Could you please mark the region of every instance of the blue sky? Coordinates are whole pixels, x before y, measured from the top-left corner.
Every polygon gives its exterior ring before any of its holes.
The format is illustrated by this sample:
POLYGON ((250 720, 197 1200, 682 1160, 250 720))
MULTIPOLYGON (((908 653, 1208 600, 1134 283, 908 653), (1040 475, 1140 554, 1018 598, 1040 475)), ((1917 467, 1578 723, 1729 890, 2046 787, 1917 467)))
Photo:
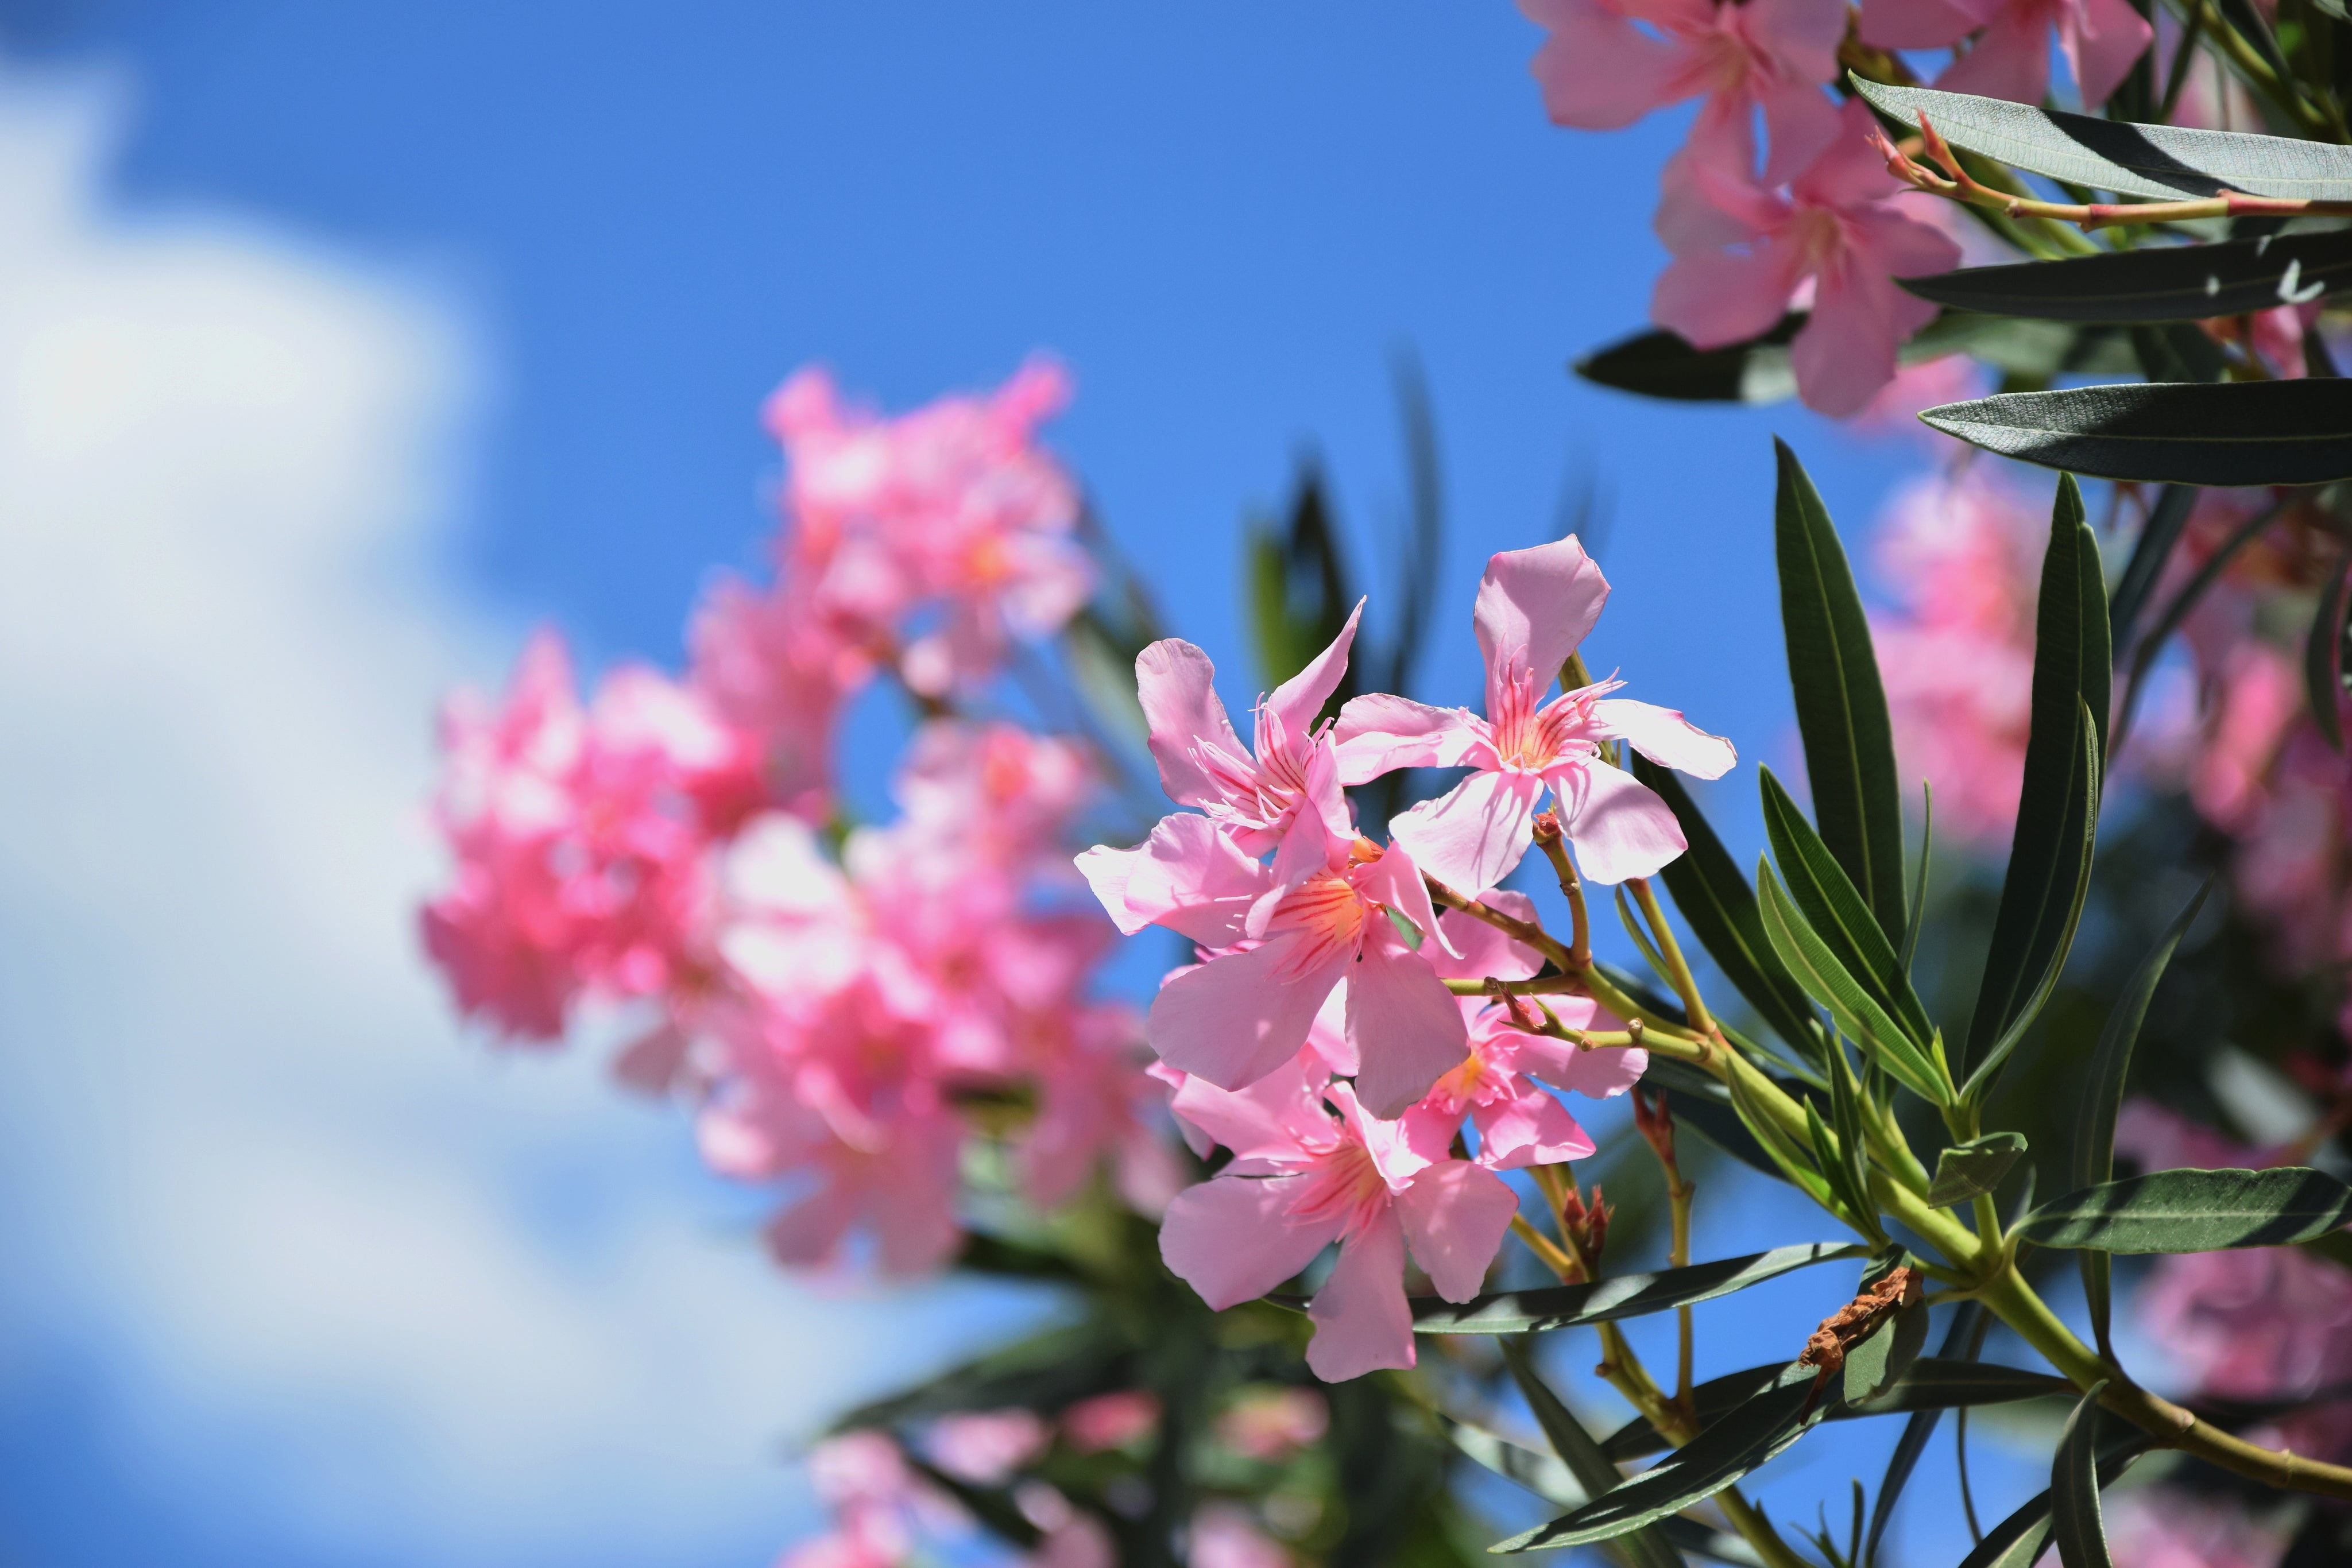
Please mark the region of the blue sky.
MULTIPOLYGON (((89 803, 89 768, 120 789, 91 841, 0 834, 0 906, 19 994, 0 1004, 0 1078, 42 1134, 0 1162, 1 1213, 47 1238, 0 1301, 17 1351, 0 1360, 0 1534, 34 1562, 469 1563, 762 1562, 803 1506, 774 1464, 784 1437, 851 1386, 818 1364, 890 1377, 893 1337, 922 1325, 970 1342, 1014 1309, 973 1296, 825 1297, 771 1278, 739 1241, 748 1208, 699 1176, 678 1123, 617 1100, 582 1061, 490 1063, 457 1039, 405 941, 405 902, 432 873, 413 823, 432 692, 459 676, 492 682, 531 622, 559 622, 590 659, 677 656, 684 611, 713 565, 757 562, 776 461, 754 421, 764 392, 812 359, 893 407, 997 379, 1042 347, 1076 370, 1078 402, 1053 431, 1183 632, 1218 656, 1238 704, 1252 684, 1233 605, 1241 517, 1280 501, 1300 452, 1320 451, 1360 540, 1402 507, 1389 357, 1411 344, 1429 368, 1454 528, 1426 695, 1469 695, 1468 595, 1485 555, 1548 537, 1569 475, 1590 474, 1608 497, 1613 604, 1592 656, 1766 760, 1780 756, 1789 712, 1769 576, 1770 434, 1789 436, 1851 527, 1919 455, 1904 442, 1863 443, 1792 407, 1741 412, 1641 403, 1577 383, 1565 361, 1641 325, 1660 253, 1646 221, 1681 114, 1602 138, 1548 127, 1526 68, 1538 36, 1507 4, 955 7, 899 4, 515 6, 98 0, 15 7, 0 107, 61 101, 0 159, 14 211, 53 184, 70 191, 41 240, 0 243, 37 301, 118 286, 100 325, 167 296, 220 329, 186 349, 191 376, 257 342, 310 369, 316 397, 245 406, 173 381, 186 417, 110 430, 120 462, 58 471, 61 496, 111 483, 152 530, 84 528, 12 561, 31 595, 69 558, 82 572, 37 607, 116 680, 68 715, 28 683, 3 712, 46 742, 16 790, 24 823, 89 803), (127 1100, 138 1128, 205 1127, 184 1156, 209 1174, 258 1140, 287 1157, 189 1221, 223 1249, 339 1166, 299 1145, 340 1125, 387 1191, 448 1198, 404 1216, 421 1236, 480 1235, 475 1251, 378 1249, 299 1275, 318 1303, 275 1328, 265 1304, 205 1295, 235 1265, 215 1251, 159 1274, 148 1218, 184 1176, 143 1133, 105 1160, 57 1130, 127 1100), (546 1402, 565 1377, 502 1393, 475 1366, 508 1369, 544 1300, 576 1364, 628 1366, 604 1396, 509 1429, 465 1401, 546 1402), (205 474, 204 421, 248 463, 218 496, 138 487, 161 431, 205 474), (503 1246, 523 1255, 515 1278, 430 1296, 503 1246), (343 945, 316 975, 272 942, 309 938, 323 918, 343 945), (261 873, 312 847, 286 886, 327 902, 298 913, 261 873), (362 1324, 289 1358, 300 1324, 362 1324), (218 1112, 195 1118, 161 1057, 218 1112), (357 843, 367 873, 322 879, 357 843)), ((272 1267, 296 1238, 344 1238, 370 1187, 269 1219, 272 1267)), ((72 512, 11 492, 16 522, 72 512)))

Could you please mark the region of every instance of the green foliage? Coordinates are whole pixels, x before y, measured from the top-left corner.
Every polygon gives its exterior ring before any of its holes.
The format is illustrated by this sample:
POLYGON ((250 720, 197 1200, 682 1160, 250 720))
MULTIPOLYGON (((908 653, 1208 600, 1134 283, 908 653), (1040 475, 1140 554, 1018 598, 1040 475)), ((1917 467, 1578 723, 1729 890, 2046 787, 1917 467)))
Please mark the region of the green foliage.
POLYGON ((1828 1010, 1839 1029, 1855 1040, 1873 1061, 1928 1102, 1941 1105, 1948 1101, 1951 1092, 1927 1051, 1911 1039, 1866 987, 1855 979, 1820 935, 1814 931, 1774 874, 1769 862, 1759 859, 1758 879, 1763 925, 1775 951, 1810 995, 1828 1010))
POLYGON ((2093 1248, 2110 1253, 2180 1253, 2281 1245, 2310 1239, 2339 1228, 2352 1213, 2352 1187, 2320 1171, 2304 1167, 2275 1167, 2258 1171, 2179 1169, 2157 1172, 2077 1190, 2036 1209, 2019 1227, 2020 1235, 2042 1246, 2057 1249, 2093 1248))
POLYGON ((1643 1316, 1724 1296, 1800 1268, 1866 1255, 1868 1249, 1854 1245, 1825 1242, 1779 1248, 1757 1254, 1655 1272, 1624 1274, 1592 1283, 1486 1295, 1458 1305, 1435 1298, 1414 1298, 1411 1303, 1416 1333, 1515 1335, 1643 1316))
MULTIPOLYGON (((2053 1496, 2048 1491, 2037 1495, 1986 1533, 1982 1542, 1964 1559, 1958 1568, 2030 1568, 2045 1551, 2050 1536, 2053 1496)), ((2109 1451, 2106 1457, 2098 1460, 2094 1472, 2096 1485, 2103 1488, 2125 1472, 2149 1447, 2144 1438, 2109 1451)))
MULTIPOLYGON (((1759 765, 1766 831, 1780 876, 1809 925, 1841 964, 1902 1027, 1912 1042, 1923 1045, 1934 1038, 1934 1026, 1909 983, 1892 936, 1769 768, 1759 765)), ((1896 934, 1905 930, 1907 920, 1891 928, 1896 934)))
MULTIPOLYGON (((1841 1397, 1826 1417, 1834 1421, 2013 1403, 2027 1399, 2074 1394, 2064 1379, 2010 1367, 1943 1357, 1920 1357, 1865 1405, 1850 1404, 1841 1397)), ((1693 1412, 1701 1426, 1710 1425, 1780 1376, 1783 1364, 1776 1363, 1729 1374, 1696 1385, 1692 1391, 1693 1412)), ((1662 1451, 1670 1446, 1646 1417, 1636 1417, 1602 1440, 1602 1450, 1612 1461, 1622 1462, 1662 1451)))
POLYGON ((2025 1155, 2028 1145, 2024 1135, 2011 1130, 1984 1134, 1942 1150, 1925 1200, 1932 1207, 1947 1207, 1969 1204, 1978 1197, 1993 1193, 2014 1165, 2025 1155))
MULTIPOLYGON (((1622 1483, 1618 1472, 1595 1441, 1536 1371, 1528 1341, 1515 1338, 1502 1343, 1503 1360, 1545 1435, 1590 1500, 1605 1496, 1622 1483)), ((1633 1568, 1680 1568, 1681 1557, 1656 1526, 1630 1531, 1620 1539, 1620 1547, 1633 1568)))
POLYGON ((2288 292, 2304 298, 2314 288, 2327 295, 2352 284, 2352 231, 2329 231, 2193 246, 2159 246, 2054 260, 1975 267, 1896 280, 1906 291, 1950 308, 2064 321, 2128 324, 2186 322, 2262 310, 2276 306, 2288 292))
POLYGON ((1928 425, 1976 446, 2026 462, 2101 478, 2227 486, 2318 484, 2352 477, 2352 387, 2338 379, 2200 384, 2173 382, 2005 393, 1927 409, 1918 416, 1928 425))
POLYGON ((2105 1541, 2094 1445, 2098 1424, 2098 1398, 2107 1385, 2103 1380, 2085 1392, 2068 1417, 2053 1458, 2051 1490, 2051 1531, 2063 1568, 2113 1568, 2105 1541))

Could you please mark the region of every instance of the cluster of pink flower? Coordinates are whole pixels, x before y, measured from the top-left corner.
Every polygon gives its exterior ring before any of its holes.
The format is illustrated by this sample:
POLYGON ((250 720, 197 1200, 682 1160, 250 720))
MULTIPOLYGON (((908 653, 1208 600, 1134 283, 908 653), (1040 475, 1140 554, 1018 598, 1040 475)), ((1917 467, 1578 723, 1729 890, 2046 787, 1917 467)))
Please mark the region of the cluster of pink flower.
MULTIPOLYGON (((1525 920, 1534 912, 1519 894, 1492 891, 1527 852, 1547 790, 1586 879, 1605 884, 1653 874, 1685 848, 1674 814, 1657 796, 1602 758, 1603 744, 1625 743, 1657 763, 1714 779, 1734 764, 1734 748, 1669 710, 1613 696, 1613 679, 1542 699, 1600 615, 1609 586, 1574 538, 1490 559, 1473 617, 1487 674, 1484 716, 1378 694, 1353 698, 1330 724, 1317 721, 1344 672, 1356 624, 1256 708, 1254 747, 1244 747, 1213 689, 1211 662, 1188 643, 1160 642, 1138 659, 1139 689, 1165 789, 1181 805, 1133 850, 1091 849, 1077 862, 1122 932, 1159 924, 1197 945, 1202 960, 1169 977, 1149 1012, 1148 1031, 1191 1134, 1232 1154, 1224 1173, 1181 1195, 1168 1209, 1161 1247, 1168 1264, 1219 1309, 1275 1289, 1339 1241, 1338 1263, 1314 1299, 1309 1364, 1327 1380, 1414 1364, 1403 1277, 1407 1248, 1442 1295, 1459 1301, 1475 1294, 1516 1211, 1517 1197, 1495 1172, 1589 1155, 1592 1143, 1544 1085, 1600 1096, 1624 1092, 1647 1066, 1639 1050, 1582 1051, 1517 1027, 1509 1008, 1451 991, 1446 979, 1526 978, 1542 967, 1535 952, 1462 909, 1436 916, 1430 886, 1525 920), (1397 817, 1385 847, 1360 834, 1343 789, 1406 767, 1470 768, 1461 784, 1397 817)), ((1600 1029, 1589 1000, 1566 1003, 1564 1022, 1600 1029)))
POLYGON ((1018 1151, 1030 1196, 1049 1207, 1067 1197, 1108 1155, 1139 1206, 1163 1204, 1176 1186, 1172 1147, 1150 1129, 1157 1100, 1133 1011, 1087 997, 1089 975, 1113 936, 1095 912, 1053 894, 1076 891, 1063 840, 1097 789, 1097 772, 1079 746, 1009 724, 932 716, 917 730, 896 782, 897 821, 847 831, 831 856, 822 831, 835 818, 829 738, 844 701, 879 673, 891 671, 937 715, 997 671, 1013 637, 1054 632, 1090 592, 1089 564, 1074 541, 1076 486, 1034 439, 1034 426, 1066 394, 1060 372, 1038 365, 986 399, 950 398, 897 421, 844 411, 821 373, 795 376, 769 408, 791 464, 777 580, 766 591, 725 581, 695 618, 694 666, 683 684, 635 666, 611 673, 583 707, 561 643, 543 633, 528 649, 503 706, 461 693, 444 716, 447 768, 435 813, 457 862, 453 886, 423 911, 425 940, 467 1011, 522 1041, 557 1039, 583 998, 650 1002, 660 1022, 621 1060, 630 1082, 691 1096, 709 1162, 745 1179, 796 1178, 804 1189, 770 1230, 778 1256, 793 1264, 829 1261, 863 1224, 890 1272, 935 1268, 955 1249, 962 1093, 1034 1088, 1038 1105, 1018 1151))
POLYGON ((1835 108, 1825 90, 1853 45, 1870 52, 1938 49, 1969 41, 1936 80, 1943 89, 2039 103, 2047 90, 2053 28, 2085 104, 2103 104, 2152 40, 2151 26, 2125 0, 1863 0, 1851 38, 1843 0, 1520 0, 1522 10, 1550 35, 1533 63, 1549 114, 1558 124, 1599 131, 1627 126, 1654 109, 1697 97, 1703 100, 1686 146, 1666 169, 1655 229, 1674 257, 1654 295, 1653 318, 1701 349, 1741 341, 1765 331, 1788 309, 1810 307, 1811 318, 1793 343, 1794 368, 1804 402, 1834 416, 1854 413, 1895 374, 1896 350, 1935 311, 1890 280, 1956 267, 1960 256, 1936 206, 1914 207, 1872 143, 1876 124, 1859 99, 1835 108), (1755 128, 1759 118, 1768 136, 1759 168, 1755 128))

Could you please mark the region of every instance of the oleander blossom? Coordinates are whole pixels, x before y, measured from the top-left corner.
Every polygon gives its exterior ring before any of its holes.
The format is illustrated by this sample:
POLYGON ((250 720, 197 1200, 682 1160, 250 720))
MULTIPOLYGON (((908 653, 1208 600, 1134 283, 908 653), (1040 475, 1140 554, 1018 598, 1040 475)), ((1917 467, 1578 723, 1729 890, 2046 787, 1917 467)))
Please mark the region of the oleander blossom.
POLYGON ((2110 97, 2156 36, 2149 23, 2125 0, 1864 0, 1858 34, 1864 44, 1889 50, 1940 49, 1975 33, 1975 42, 1937 77, 1935 85, 1941 89, 2041 104, 2048 89, 2052 33, 2087 107, 2096 108, 2110 97))

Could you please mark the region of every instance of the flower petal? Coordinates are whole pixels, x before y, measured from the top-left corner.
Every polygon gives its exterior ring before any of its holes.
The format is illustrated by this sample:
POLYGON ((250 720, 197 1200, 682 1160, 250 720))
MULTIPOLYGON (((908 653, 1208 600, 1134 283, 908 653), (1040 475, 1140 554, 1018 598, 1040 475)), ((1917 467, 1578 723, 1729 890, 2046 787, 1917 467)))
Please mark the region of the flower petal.
POLYGON ((1611 885, 1631 878, 1650 876, 1681 854, 1687 846, 1675 817, 1661 798, 1623 772, 1596 760, 1557 770, 1549 777, 1560 798, 1564 831, 1587 881, 1611 885))
POLYGON ((1221 1311, 1276 1289, 1307 1267, 1336 1233, 1331 1227, 1293 1224, 1287 1211, 1302 1184, 1297 1177, 1262 1179, 1223 1176, 1186 1189, 1171 1201, 1160 1227, 1160 1252, 1169 1270, 1190 1284, 1211 1308, 1221 1311))
POLYGON ((1172 800, 1196 806, 1224 799, 1224 790, 1192 754, 1196 746, 1208 747, 1237 761, 1249 758, 1213 686, 1213 664, 1199 647, 1179 639, 1165 639, 1150 644, 1136 658, 1139 699, 1149 726, 1149 747, 1160 768, 1165 791, 1172 800))
POLYGON ((1688 722, 1681 711, 1628 699, 1603 699, 1593 703, 1591 733, 1597 737, 1623 739, 1650 761, 1707 779, 1718 779, 1737 762, 1736 749, 1727 739, 1701 730, 1688 722))
POLYGON ((1267 707, 1277 716, 1292 735, 1304 737, 1310 732, 1324 705, 1338 687, 1346 672, 1352 643, 1365 602, 1361 598, 1331 643, 1288 680, 1280 685, 1267 700, 1267 707))
POLYGON ((1491 1171, 1467 1161, 1453 1160, 1433 1166, 1419 1175, 1394 1204, 1415 1260, 1429 1275, 1440 1295, 1451 1301, 1465 1301, 1477 1294, 1518 1207, 1512 1189, 1491 1171))
MULTIPOLYGON (((1423 949, 1439 976, 1445 978, 1482 978, 1490 976, 1511 980, 1534 976, 1544 965, 1538 951, 1469 914, 1451 909, 1438 917, 1438 931, 1457 956, 1444 956, 1423 949)), ((1530 923, 1537 917, 1533 902, 1524 894, 1497 889, 1485 894, 1481 901, 1500 912, 1530 923)))
POLYGON ((1463 709, 1436 707, 1389 694, 1372 694, 1353 698, 1341 708, 1333 733, 1339 769, 1339 779, 1344 785, 1360 785, 1402 767, 1456 767, 1476 737, 1463 709))
POLYGON ((1337 1264, 1312 1303, 1309 1315, 1317 1328, 1307 1354, 1310 1370, 1326 1382, 1344 1381, 1378 1369, 1408 1369, 1416 1364, 1410 1308, 1403 1290, 1404 1238, 1394 1211, 1384 1208, 1375 1220, 1343 1241, 1337 1264))
POLYGON ((1171 1065, 1228 1090, 1243 1089, 1288 1062, 1303 1046, 1323 1000, 1346 970, 1348 954, 1337 950, 1303 972, 1295 972, 1294 960, 1312 937, 1303 931, 1283 931, 1254 950, 1215 957, 1169 980, 1155 998, 1146 1020, 1150 1046, 1171 1065))
POLYGON ((1348 1030, 1360 1061, 1355 1091, 1371 1115, 1394 1119, 1422 1098, 1440 1077, 1461 1062, 1466 1053, 1466 1029, 1460 1008, 1427 960, 1411 948, 1383 915, 1369 915, 1361 958, 1349 973, 1348 1030))
POLYGON ((1122 934, 1132 936, 1152 923, 1162 925, 1198 943, 1218 946, 1239 939, 1249 907, 1265 889, 1268 875, 1264 867, 1242 852, 1205 817, 1180 811, 1163 818, 1142 845, 1125 851, 1099 845, 1076 856, 1075 863, 1122 934))
POLYGON ((1493 1169, 1513 1169, 1589 1157, 1595 1149, 1591 1138, 1560 1103, 1532 1082, 1520 1079, 1521 1093, 1473 1108, 1472 1114, 1480 1133, 1478 1164, 1493 1169))
POLYGON ((1538 776, 1514 770, 1476 772, 1443 796, 1418 804, 1391 821, 1392 841, 1402 846, 1423 871, 1456 893, 1473 898, 1496 885, 1515 868, 1532 841, 1531 823, 1545 786, 1538 776))
POLYGON ((1556 123, 1585 130, 1620 129, 1678 96, 1675 81, 1689 50, 1645 34, 1625 18, 1592 0, 1521 0, 1521 11, 1550 34, 1530 65, 1540 85, 1546 110, 1556 123))
POLYGON ((1595 625, 1609 595, 1609 584, 1572 534, 1553 543, 1491 556, 1475 602, 1473 622, 1488 673, 1489 713, 1495 713, 1496 683, 1513 669, 1533 675, 1538 695, 1549 687, 1561 665, 1595 625))
POLYGON ((2124 0, 2084 0, 2080 8, 2061 7, 2058 13, 2060 41, 2086 106, 2101 105, 2111 96, 2148 46, 2153 37, 2150 23, 2124 0))
POLYGON ((1329 1070, 1313 1052, 1303 1053, 1242 1091, 1224 1091, 1196 1077, 1187 1077, 1170 1104, 1174 1114, 1231 1151, 1236 1160, 1304 1160, 1335 1142, 1337 1133, 1330 1117, 1319 1103, 1318 1091, 1330 1081, 1329 1070))

